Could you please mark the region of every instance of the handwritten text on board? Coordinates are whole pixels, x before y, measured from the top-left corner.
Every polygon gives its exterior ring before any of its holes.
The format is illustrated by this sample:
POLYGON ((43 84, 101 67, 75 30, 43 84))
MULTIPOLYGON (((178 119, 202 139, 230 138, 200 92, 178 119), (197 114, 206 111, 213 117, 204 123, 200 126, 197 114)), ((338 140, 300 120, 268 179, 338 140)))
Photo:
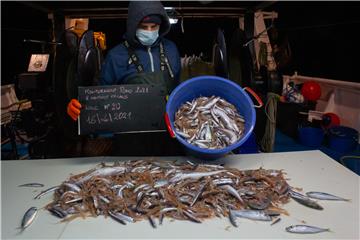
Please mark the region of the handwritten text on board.
POLYGON ((145 131, 160 130, 165 129, 163 119, 165 108, 165 97, 164 90, 160 87, 149 85, 139 84, 141 85, 119 85, 107 86, 85 87, 79 87, 79 100, 83 107, 81 111, 79 127, 79 134, 85 134, 95 132, 118 132, 145 131))

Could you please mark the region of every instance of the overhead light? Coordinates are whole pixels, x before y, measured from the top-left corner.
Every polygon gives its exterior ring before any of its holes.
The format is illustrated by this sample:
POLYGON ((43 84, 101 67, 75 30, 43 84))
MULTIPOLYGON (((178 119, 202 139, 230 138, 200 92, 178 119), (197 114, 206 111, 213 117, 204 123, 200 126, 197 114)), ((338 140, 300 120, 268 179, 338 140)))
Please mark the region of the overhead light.
POLYGON ((169 18, 170 24, 176 24, 178 21, 177 17, 178 15, 174 7, 164 7, 165 10, 169 18))
POLYGON ((169 18, 170 24, 175 24, 179 21, 178 20, 177 18, 169 18))

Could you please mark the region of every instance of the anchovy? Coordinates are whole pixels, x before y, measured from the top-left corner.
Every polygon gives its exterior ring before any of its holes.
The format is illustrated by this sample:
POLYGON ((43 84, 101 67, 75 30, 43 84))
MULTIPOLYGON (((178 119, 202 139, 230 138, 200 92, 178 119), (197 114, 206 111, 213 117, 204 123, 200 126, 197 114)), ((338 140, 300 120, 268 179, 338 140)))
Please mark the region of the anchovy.
POLYGON ((233 214, 238 217, 246 218, 254 220, 269 221, 271 221, 272 220, 270 216, 263 211, 261 210, 252 210, 244 209, 242 210, 232 210, 233 214))
POLYGON ((27 184, 18 185, 18 187, 44 187, 44 184, 38 183, 25 183, 27 184))
POLYGON ((60 186, 55 186, 50 188, 49 188, 41 192, 33 198, 35 199, 39 199, 44 195, 48 193, 52 192, 58 189, 59 187, 60 186))
POLYGON ((29 226, 31 225, 31 224, 34 220, 36 216, 38 211, 36 207, 32 207, 28 209, 25 213, 23 217, 21 225, 21 229, 23 230, 29 226))
POLYGON ((286 231, 292 233, 310 234, 323 232, 330 231, 330 229, 321 228, 313 226, 303 225, 291 225, 293 226, 286 227, 286 231))
POLYGON ((350 201, 349 199, 345 199, 328 193, 320 192, 307 192, 306 194, 308 197, 317 199, 322 200, 333 200, 346 201, 350 201))

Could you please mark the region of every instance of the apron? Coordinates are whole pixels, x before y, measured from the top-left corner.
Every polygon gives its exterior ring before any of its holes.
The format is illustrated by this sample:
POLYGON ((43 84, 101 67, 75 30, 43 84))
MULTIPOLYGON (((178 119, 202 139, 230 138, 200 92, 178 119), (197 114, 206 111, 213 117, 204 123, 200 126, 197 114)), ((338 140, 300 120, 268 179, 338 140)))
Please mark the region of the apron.
MULTIPOLYGON (((165 156, 184 155, 182 146, 180 144, 176 139, 170 137, 169 132, 166 131, 162 132, 129 133, 119 134, 114 134, 112 155, 117 156, 165 156)), ((163 44, 160 41, 160 71, 145 73, 143 67, 131 46, 125 40, 124 44, 128 51, 130 64, 134 64, 137 70, 137 73, 125 79, 126 84, 149 84, 161 86, 168 95, 175 87, 174 75, 164 50, 163 44)))

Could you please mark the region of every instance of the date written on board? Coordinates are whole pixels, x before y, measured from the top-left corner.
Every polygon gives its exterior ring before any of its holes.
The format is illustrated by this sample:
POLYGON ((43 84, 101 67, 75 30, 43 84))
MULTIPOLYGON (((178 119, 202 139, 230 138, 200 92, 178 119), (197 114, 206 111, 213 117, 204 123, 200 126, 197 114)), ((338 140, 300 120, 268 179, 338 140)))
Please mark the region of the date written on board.
POLYGON ((102 114, 96 113, 89 115, 86 118, 86 122, 89 124, 99 124, 103 123, 119 121, 126 120, 131 120, 132 114, 131 112, 115 112, 113 113, 106 113, 102 114))

